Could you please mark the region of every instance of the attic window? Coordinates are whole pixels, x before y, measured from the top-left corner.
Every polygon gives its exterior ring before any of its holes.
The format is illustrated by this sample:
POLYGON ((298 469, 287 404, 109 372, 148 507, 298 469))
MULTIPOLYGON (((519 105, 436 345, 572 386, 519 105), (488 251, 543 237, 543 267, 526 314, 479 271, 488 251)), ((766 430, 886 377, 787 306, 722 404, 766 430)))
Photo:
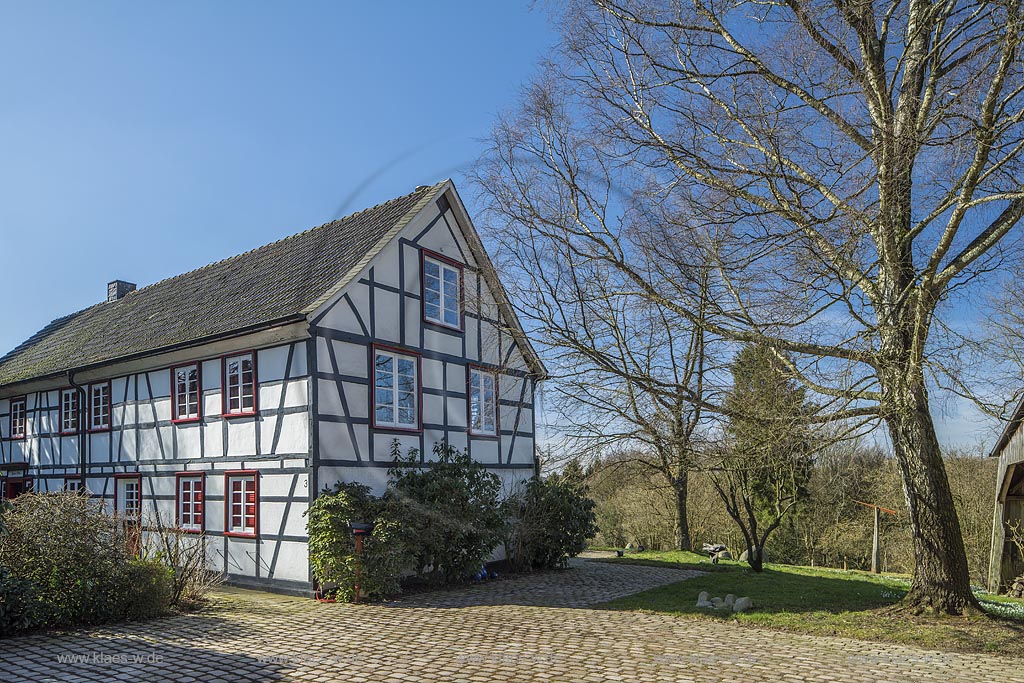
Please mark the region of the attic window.
POLYGON ((422 267, 423 315, 425 320, 458 330, 462 330, 462 307, 463 265, 432 252, 423 251, 422 267))

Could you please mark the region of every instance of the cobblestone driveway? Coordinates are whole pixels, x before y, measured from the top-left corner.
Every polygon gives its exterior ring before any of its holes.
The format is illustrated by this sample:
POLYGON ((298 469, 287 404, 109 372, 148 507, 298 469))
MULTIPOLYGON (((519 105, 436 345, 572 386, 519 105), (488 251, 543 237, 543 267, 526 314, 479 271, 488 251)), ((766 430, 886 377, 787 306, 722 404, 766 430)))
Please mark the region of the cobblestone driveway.
POLYGON ((0 641, 0 681, 11 683, 57 681, 114 681, 173 682, 300 681, 506 683, 524 681, 794 681, 895 682, 1024 681, 1024 662, 991 656, 939 653, 892 645, 772 632, 716 622, 590 609, 587 605, 689 577, 691 571, 577 561, 571 570, 528 578, 495 582, 466 590, 419 594, 385 606, 320 605, 312 601, 229 589, 219 598, 217 607, 201 614, 55 636, 39 635, 0 641))

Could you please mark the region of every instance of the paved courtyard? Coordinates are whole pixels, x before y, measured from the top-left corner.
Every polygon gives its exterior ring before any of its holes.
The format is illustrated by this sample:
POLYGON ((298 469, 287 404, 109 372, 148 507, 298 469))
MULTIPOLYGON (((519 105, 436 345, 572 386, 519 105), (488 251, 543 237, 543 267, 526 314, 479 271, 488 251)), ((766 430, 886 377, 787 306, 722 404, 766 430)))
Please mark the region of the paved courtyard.
POLYGON ((495 582, 460 590, 417 594, 386 605, 320 604, 307 600, 229 589, 220 594, 215 607, 200 614, 58 635, 36 635, 0 641, 0 682, 9 683, 60 681, 142 681, 146 683, 233 683, 239 681, 291 681, 505 683, 525 681, 758 681, 929 682, 1024 681, 1024 661, 991 656, 932 652, 900 646, 759 630, 725 623, 595 609, 592 605, 612 598, 691 577, 698 572, 576 560, 570 570, 495 582))

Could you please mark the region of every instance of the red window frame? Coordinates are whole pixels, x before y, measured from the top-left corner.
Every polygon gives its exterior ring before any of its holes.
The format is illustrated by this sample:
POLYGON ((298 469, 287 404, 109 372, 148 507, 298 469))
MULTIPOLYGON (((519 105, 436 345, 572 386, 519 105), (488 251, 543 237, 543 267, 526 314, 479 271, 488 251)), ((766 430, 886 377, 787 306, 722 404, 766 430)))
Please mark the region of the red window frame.
POLYGON ((23 396, 10 399, 9 428, 9 438, 12 440, 21 440, 26 438, 27 432, 27 396, 23 396), (20 406, 20 430, 16 432, 15 406, 20 406))
POLYGON ((422 375, 422 357, 420 353, 412 350, 394 346, 379 344, 371 344, 371 401, 370 405, 371 423, 374 429, 390 431, 413 433, 421 433, 423 428, 422 411, 423 398, 422 375), (416 373, 416 427, 392 424, 381 424, 377 423, 376 408, 377 403, 376 358, 378 351, 415 359, 416 373))
POLYGON ((114 474, 114 510, 115 514, 120 513, 119 505, 120 499, 120 480, 135 479, 138 483, 136 500, 138 512, 135 519, 141 519, 143 507, 142 506, 143 497, 142 492, 142 477, 140 473, 129 473, 125 474, 114 474))
MULTIPOLYGON (((221 372, 222 418, 248 417, 257 415, 259 411, 259 386, 257 360, 257 352, 252 350, 228 354, 221 357, 221 372), (252 375, 253 407, 250 411, 229 412, 229 391, 228 362, 232 359, 249 355, 251 359, 252 375)), ((241 387, 246 386, 240 382, 240 389, 239 406, 241 410, 241 387)))
POLYGON ((198 422, 202 419, 203 409, 202 366, 202 362, 196 362, 179 365, 171 367, 172 413, 172 423, 176 424, 181 423, 198 422), (196 415, 182 417, 180 413, 179 398, 179 384, 177 378, 177 371, 190 368, 195 368, 196 372, 196 392, 197 396, 196 409, 196 415))
POLYGON ((421 300, 421 314, 423 322, 430 325, 435 325, 462 332, 465 327, 465 279, 464 274, 465 264, 438 253, 425 249, 421 249, 420 268, 421 300), (458 295, 459 321, 458 325, 452 325, 444 321, 443 280, 443 272, 441 276, 442 297, 440 302, 441 310, 441 320, 436 320, 428 317, 426 310, 426 279, 425 264, 428 259, 459 270, 459 290, 458 295))
POLYGON ((224 508, 225 512, 224 527, 224 535, 229 537, 256 538, 259 533, 259 472, 255 470, 231 470, 224 473, 224 508), (233 512, 235 492, 232 485, 233 480, 252 480, 252 491, 248 492, 243 489, 242 494, 248 493, 252 500, 241 500, 242 510, 241 527, 246 528, 251 528, 251 531, 232 531, 232 523, 236 517, 233 512), (253 506, 250 512, 249 505, 253 506), (246 524, 251 521, 251 525, 246 524))
POLYGON ((88 431, 91 433, 110 431, 112 420, 112 397, 111 381, 93 383, 88 386, 88 400, 87 421, 88 431), (105 410, 106 414, 106 422, 97 427, 94 423, 95 416, 94 411, 96 407, 94 394, 95 390, 104 386, 106 390, 105 404, 102 406, 105 410))
POLYGON ((80 398, 79 391, 75 388, 64 388, 59 391, 59 430, 61 435, 73 435, 78 433, 80 428, 79 420, 81 416, 79 406, 80 398), (70 428, 65 428, 67 423, 64 397, 69 394, 72 396, 71 407, 71 419, 74 425, 70 428))
POLYGON ((205 473, 190 471, 176 473, 175 516, 176 527, 185 533, 203 533, 205 529, 205 473), (187 527, 183 526, 183 513, 182 484, 183 480, 198 480, 198 489, 194 484, 191 492, 193 497, 189 502, 190 508, 190 514, 193 520, 193 524, 187 527), (196 518, 198 518, 198 529, 194 525, 196 518))
POLYGON ((476 438, 488 438, 497 439, 500 435, 500 409, 499 376, 497 371, 479 365, 467 364, 467 391, 466 395, 467 417, 467 433, 476 438), (472 410, 473 395, 472 382, 472 376, 474 372, 492 376, 494 380, 494 432, 480 431, 474 431, 473 427, 472 410))

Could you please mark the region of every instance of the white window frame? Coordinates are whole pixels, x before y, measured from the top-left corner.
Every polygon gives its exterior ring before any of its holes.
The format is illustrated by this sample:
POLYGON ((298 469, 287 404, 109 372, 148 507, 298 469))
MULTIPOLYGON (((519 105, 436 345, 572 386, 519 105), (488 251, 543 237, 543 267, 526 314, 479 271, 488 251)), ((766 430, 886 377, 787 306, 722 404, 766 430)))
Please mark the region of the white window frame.
POLYGON ((174 421, 189 421, 201 419, 202 394, 200 365, 196 363, 172 367, 172 385, 174 417, 174 421), (184 373, 184 380, 179 379, 179 373, 184 373), (188 376, 194 371, 194 379, 188 376), (184 404, 185 412, 181 411, 184 404))
POLYGON ((384 347, 374 346, 373 351, 373 403, 372 410, 374 426, 380 428, 415 431, 420 430, 420 407, 421 395, 420 360, 418 355, 384 347), (412 408, 413 418, 411 422, 404 422, 399 419, 401 412, 399 396, 398 379, 399 375, 398 368, 400 361, 411 361, 413 370, 412 377, 414 386, 412 390, 413 404, 412 408), (379 377, 378 363, 379 358, 390 358, 392 362, 389 386, 381 386, 379 377), (387 408, 391 410, 392 420, 385 420, 378 417, 378 408, 387 408), (381 390, 390 391, 391 401, 382 401, 381 390))
POLYGON ((83 483, 82 478, 65 478, 64 483, 64 490, 68 492, 76 492, 86 488, 83 483))
POLYGON ((253 473, 241 473, 226 475, 226 509, 225 530, 227 534, 256 537, 257 533, 259 516, 259 497, 257 481, 257 475, 253 473), (246 512, 247 496, 252 492, 254 509, 252 517, 252 526, 248 524, 246 512), (236 507, 240 507, 241 526, 235 526, 233 520, 235 515, 236 507), (234 482, 241 482, 240 495, 240 501, 235 500, 234 482))
POLYGON ((27 434, 27 397, 19 397, 10 399, 10 404, 9 437, 12 439, 24 439, 27 434), (16 409, 17 405, 21 409, 16 409))
POLYGON ((258 383, 256 361, 256 356, 253 351, 228 356, 223 359, 223 412, 225 416, 255 415, 257 411, 257 391, 258 383), (247 359, 250 364, 251 383, 243 382, 244 375, 243 364, 247 359), (232 378, 237 378, 237 397, 233 396, 232 378), (229 365, 238 360, 237 371, 232 372, 229 365), (245 408, 245 398, 251 398, 251 407, 245 408), (238 403, 237 407, 232 407, 232 403, 236 399, 238 403))
POLYGON ((111 387, 109 381, 90 385, 89 390, 89 409, 88 422, 90 431, 101 431, 110 429, 112 403, 111 398, 111 387))
POLYGON ((423 314, 424 320, 458 330, 462 330, 463 284, 463 268, 424 252, 422 261, 423 273, 423 314), (446 273, 454 274, 456 289, 453 297, 448 294, 445 289, 446 273), (438 312, 436 316, 432 316, 428 311, 428 297, 431 293, 437 296, 438 302, 438 312), (438 272, 436 276, 428 274, 428 265, 436 267, 438 272), (454 313, 454 322, 447 320, 446 316, 449 312, 454 313))
POLYGON ((59 405, 60 432, 65 435, 77 433, 79 426, 79 394, 77 389, 72 388, 60 390, 59 405))
POLYGON ((472 435, 487 436, 497 436, 499 427, 498 416, 498 380, 497 373, 482 368, 470 366, 469 371, 469 413, 468 417, 469 425, 469 430, 472 435), (490 383, 490 401, 487 400, 487 383, 490 383), (487 427, 487 415, 486 410, 489 410, 490 422, 490 428, 487 427))
POLYGON ((204 529, 205 509, 205 483, 203 474, 177 476, 177 495, 176 500, 178 527, 185 531, 200 532, 204 529))

